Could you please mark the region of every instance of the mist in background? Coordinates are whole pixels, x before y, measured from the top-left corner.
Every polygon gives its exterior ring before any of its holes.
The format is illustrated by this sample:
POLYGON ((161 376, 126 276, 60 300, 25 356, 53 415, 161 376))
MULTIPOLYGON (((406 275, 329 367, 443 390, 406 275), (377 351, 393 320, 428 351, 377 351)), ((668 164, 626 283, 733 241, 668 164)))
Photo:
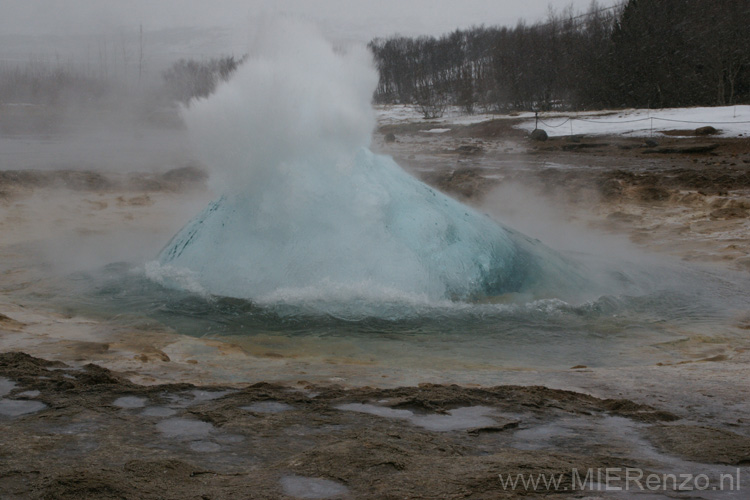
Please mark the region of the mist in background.
MULTIPOLYGON (((411 36, 436 35, 477 24, 514 25, 521 17, 533 22, 547 16, 550 8, 560 9, 570 4, 536 0, 408 1, 356 2, 340 0, 306 1, 302 0, 254 1, 222 0, 208 3, 195 0, 125 1, 107 0, 0 0, 0 159, 3 169, 99 169, 119 171, 162 171, 182 166, 190 160, 189 145, 176 109, 194 97, 204 97, 234 70, 253 42, 258 24, 271 17, 290 16, 317 24, 324 37, 338 46, 364 45, 372 39, 398 33, 411 36)), ((584 8, 589 0, 575 0, 575 8, 584 8)))
MULTIPOLYGON (((0 7, 3 16, 0 20, 0 32, 9 35, 57 35, 113 33, 143 24, 149 32, 177 28, 223 28, 240 32, 234 41, 239 49, 245 44, 248 21, 269 15, 291 15, 318 24, 323 32, 333 41, 356 41, 365 43, 374 37, 391 35, 397 33, 404 35, 437 35, 473 25, 512 25, 522 18, 529 22, 535 22, 546 16, 550 8, 559 10, 571 5, 577 10, 587 7, 591 0, 407 0, 384 0, 377 2, 358 0, 248 0, 218 0, 210 3, 199 0, 162 0, 155 2, 144 0, 33 0, 29 1, 1 0, 0 7)), ((607 0, 599 4, 606 6, 614 4, 614 0, 607 0)))

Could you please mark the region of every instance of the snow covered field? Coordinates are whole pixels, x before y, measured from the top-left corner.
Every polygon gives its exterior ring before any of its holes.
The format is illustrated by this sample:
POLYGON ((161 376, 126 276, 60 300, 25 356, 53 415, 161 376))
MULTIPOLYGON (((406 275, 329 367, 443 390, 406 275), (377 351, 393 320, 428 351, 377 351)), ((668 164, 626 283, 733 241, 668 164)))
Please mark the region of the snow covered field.
MULTIPOLYGON (((661 109, 653 110, 642 109, 608 110, 575 113, 563 112, 545 112, 539 114, 540 121, 539 126, 551 136, 559 136, 577 134, 595 135, 618 134, 629 136, 647 136, 654 132, 673 130, 693 130, 699 127, 710 125, 719 130, 719 135, 723 137, 750 137, 750 106, 746 105, 737 106, 688 108, 661 109)), ((424 121, 435 125, 434 133, 447 131, 446 126, 453 125, 467 125, 494 119, 504 119, 523 120, 516 126, 521 129, 531 131, 535 126, 534 112, 523 112, 512 116, 505 114, 463 114, 458 107, 450 107, 442 118, 428 121, 423 120, 421 113, 414 107, 406 105, 375 106, 379 125, 397 124, 424 121)))

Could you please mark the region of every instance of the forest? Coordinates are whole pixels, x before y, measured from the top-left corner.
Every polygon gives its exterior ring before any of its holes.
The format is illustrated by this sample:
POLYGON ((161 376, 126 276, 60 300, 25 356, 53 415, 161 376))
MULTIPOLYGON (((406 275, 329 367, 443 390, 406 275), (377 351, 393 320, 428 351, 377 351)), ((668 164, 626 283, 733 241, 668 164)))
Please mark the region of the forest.
POLYGON ((587 12, 577 13, 570 7, 562 11, 551 11, 545 21, 530 25, 520 22, 514 27, 472 27, 438 37, 393 37, 374 40, 369 44, 381 76, 374 98, 377 103, 415 104, 427 117, 438 116, 447 105, 461 106, 468 114, 476 110, 489 111, 616 108, 630 107, 651 108, 726 105, 750 102, 750 0, 628 0, 605 9, 593 1, 587 12))
MULTIPOLYGON (((551 10, 544 21, 529 25, 521 21, 516 26, 478 26, 437 37, 390 37, 369 42, 380 77, 374 96, 375 104, 413 104, 428 118, 441 115, 446 106, 458 106, 467 113, 524 110, 579 110, 628 107, 649 108, 728 105, 750 103, 750 0, 626 0, 605 8, 593 1, 586 12, 577 12, 571 7, 558 11, 551 10)), ((130 53, 123 44, 120 54, 100 54, 99 64, 80 65, 39 61, 0 64, 0 103, 25 103, 51 105, 62 102, 89 105, 111 100, 123 92, 146 94, 150 103, 188 103, 194 98, 206 97, 243 62, 243 57, 228 56, 180 59, 159 71, 146 85, 146 72, 142 76, 143 47, 130 53)))

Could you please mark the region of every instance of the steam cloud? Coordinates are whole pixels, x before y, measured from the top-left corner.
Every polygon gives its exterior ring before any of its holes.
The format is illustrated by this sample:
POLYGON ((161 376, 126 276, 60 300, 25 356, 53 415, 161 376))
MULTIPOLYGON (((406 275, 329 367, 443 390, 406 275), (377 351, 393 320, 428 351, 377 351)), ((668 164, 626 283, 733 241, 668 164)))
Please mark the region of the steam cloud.
POLYGON ((575 272, 549 249, 436 191, 407 174, 390 157, 376 156, 367 149, 375 122, 370 100, 378 78, 370 57, 362 47, 337 52, 314 28, 296 21, 284 20, 268 24, 261 30, 249 58, 233 78, 208 99, 196 102, 185 113, 185 120, 203 161, 212 168, 218 190, 225 194, 181 230, 161 253, 160 266, 151 268, 151 275, 166 283, 195 289, 196 283, 211 294, 252 299, 259 302, 294 301, 337 303, 407 300, 470 299, 513 292, 549 291, 557 284, 578 280, 575 272))
POLYGON ((300 21, 281 19, 263 25, 259 29, 247 61, 238 70, 230 82, 225 84, 209 99, 196 101, 183 114, 192 139, 205 163, 213 169, 213 176, 223 190, 239 187, 246 192, 255 188, 266 189, 269 183, 288 176, 290 169, 299 168, 302 163, 332 170, 346 168, 345 164, 362 147, 368 147, 376 119, 370 103, 378 78, 371 56, 364 47, 354 46, 338 53, 314 27, 300 21))

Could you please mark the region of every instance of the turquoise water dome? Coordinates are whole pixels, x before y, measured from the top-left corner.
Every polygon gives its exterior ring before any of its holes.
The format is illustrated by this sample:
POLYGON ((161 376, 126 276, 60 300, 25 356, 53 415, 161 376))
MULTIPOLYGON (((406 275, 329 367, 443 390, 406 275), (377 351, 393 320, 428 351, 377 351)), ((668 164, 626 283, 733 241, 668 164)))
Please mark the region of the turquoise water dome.
POLYGON ((194 288, 215 295, 265 301, 312 297, 335 302, 382 299, 393 301, 473 300, 513 293, 551 294, 557 285, 569 283, 575 274, 567 264, 547 248, 422 183, 401 169, 390 157, 373 154, 368 150, 376 120, 371 100, 379 78, 370 54, 363 46, 337 50, 313 27, 296 21, 281 20, 261 28, 250 54, 229 82, 220 85, 213 96, 192 102, 182 113, 199 159, 209 168, 214 190, 223 194, 175 235, 159 256, 163 283, 194 288))
POLYGON ((542 244, 497 223, 490 218, 422 183, 404 171, 390 158, 361 149, 346 170, 310 167, 293 169, 297 173, 308 172, 306 180, 278 175, 269 191, 275 196, 293 195, 289 200, 267 200, 263 192, 239 193, 222 196, 186 225, 160 253, 159 263, 190 270, 195 280, 210 294, 250 299, 266 296, 280 290, 359 287, 385 292, 421 295, 431 299, 474 299, 511 293, 531 293, 557 286, 575 277, 569 265, 542 244))

